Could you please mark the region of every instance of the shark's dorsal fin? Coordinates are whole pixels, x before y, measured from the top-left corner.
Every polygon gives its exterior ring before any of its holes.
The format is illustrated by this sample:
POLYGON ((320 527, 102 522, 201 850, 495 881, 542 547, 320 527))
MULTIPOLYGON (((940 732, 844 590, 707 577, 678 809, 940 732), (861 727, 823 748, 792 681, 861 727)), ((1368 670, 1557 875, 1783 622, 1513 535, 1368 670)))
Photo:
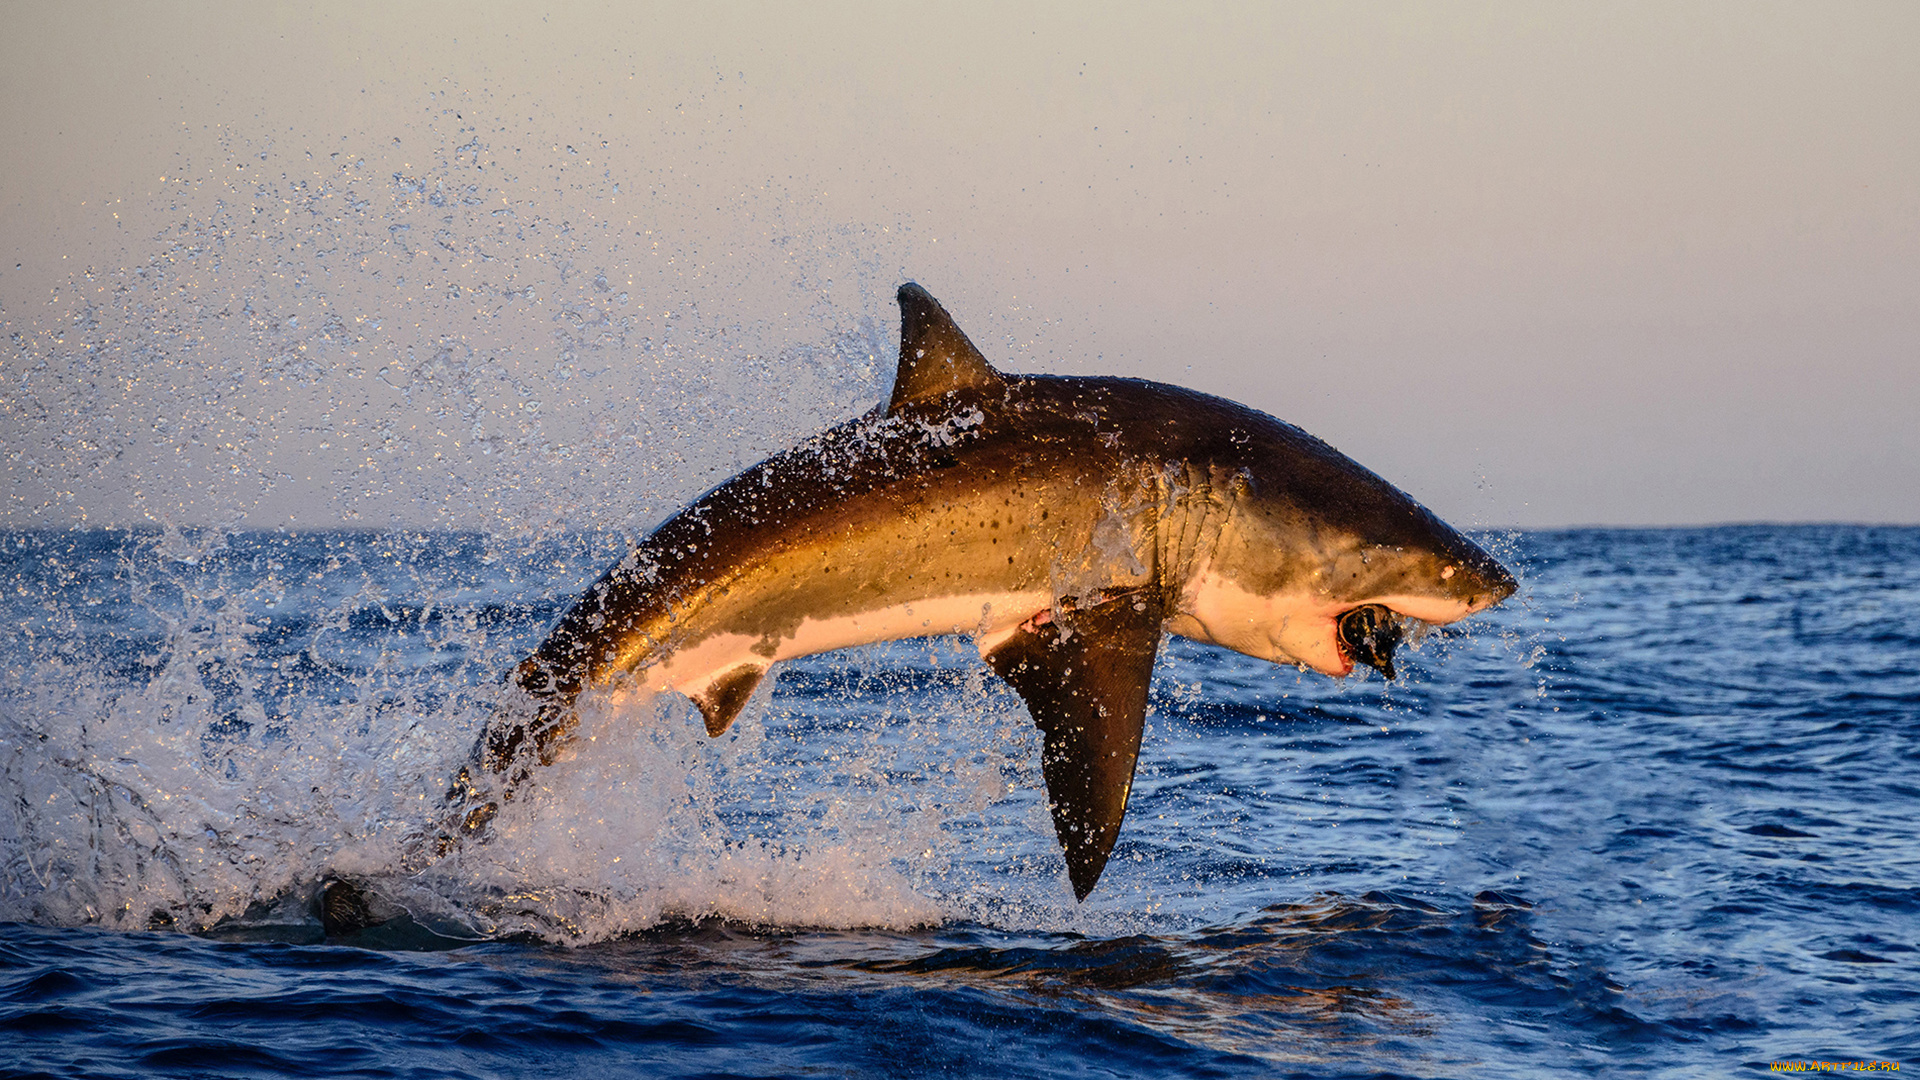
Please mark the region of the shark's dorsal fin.
POLYGON ((1069 876, 1077 899, 1084 900, 1097 883, 1116 841, 1127 805, 1143 728, 1148 690, 1163 619, 1162 605, 1154 588, 1128 589, 1089 607, 1035 617, 985 657, 992 668, 1021 695, 1044 737, 1042 764, 1057 834, 1068 862, 1069 876))
POLYGON ((895 384, 888 405, 889 414, 908 404, 933 400, 960 389, 1004 387, 1004 381, 931 294, 914 282, 901 285, 897 297, 901 312, 901 349, 895 384))

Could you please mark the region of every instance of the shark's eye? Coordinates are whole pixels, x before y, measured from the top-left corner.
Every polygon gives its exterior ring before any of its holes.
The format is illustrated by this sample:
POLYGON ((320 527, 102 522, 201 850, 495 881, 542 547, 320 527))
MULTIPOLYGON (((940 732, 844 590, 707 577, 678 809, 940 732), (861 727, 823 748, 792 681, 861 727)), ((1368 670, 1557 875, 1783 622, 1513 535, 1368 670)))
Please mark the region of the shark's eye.
POLYGON ((1381 605, 1370 604, 1355 608, 1343 614, 1338 621, 1338 634, 1341 645, 1351 659, 1375 668, 1388 680, 1394 679, 1393 654, 1403 635, 1402 623, 1398 615, 1381 605))

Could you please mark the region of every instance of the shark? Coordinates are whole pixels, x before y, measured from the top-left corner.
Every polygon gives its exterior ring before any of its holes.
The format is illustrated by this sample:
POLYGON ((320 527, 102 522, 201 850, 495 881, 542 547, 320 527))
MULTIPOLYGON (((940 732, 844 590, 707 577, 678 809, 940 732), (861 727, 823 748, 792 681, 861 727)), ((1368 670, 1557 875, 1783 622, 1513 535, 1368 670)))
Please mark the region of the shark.
POLYGON ((697 706, 709 735, 721 736, 779 662, 861 644, 928 635, 971 635, 985 663, 1019 695, 1042 734, 1042 770, 1053 823, 1077 901, 1092 893, 1114 848, 1129 803, 1157 652, 1168 633, 1340 678, 1364 664, 1393 679, 1395 651, 1413 627, 1454 623, 1512 595, 1516 580, 1495 558, 1388 482, 1299 428, 1224 398, 1137 378, 1007 374, 995 369, 927 289, 900 285, 901 344, 896 379, 884 403, 737 474, 665 520, 580 596, 539 647, 508 675, 508 695, 448 791, 449 813, 430 841, 432 859, 479 833, 528 778, 569 751, 579 726, 576 704, 589 689, 623 687, 684 694, 697 706))

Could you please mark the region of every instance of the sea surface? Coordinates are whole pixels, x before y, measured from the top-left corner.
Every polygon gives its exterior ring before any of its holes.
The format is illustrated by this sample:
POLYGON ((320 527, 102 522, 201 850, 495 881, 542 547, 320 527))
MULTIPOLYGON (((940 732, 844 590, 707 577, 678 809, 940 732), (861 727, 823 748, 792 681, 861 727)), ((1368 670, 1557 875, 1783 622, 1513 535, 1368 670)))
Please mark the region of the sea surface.
POLYGON ((501 676, 631 538, 609 533, 516 537, 426 532, 13 531, 0 536, 0 1075, 110 1077, 1347 1077, 1726 1076, 1768 1073, 1776 1062, 1885 1062, 1920 1070, 1920 528, 1757 527, 1507 533, 1482 537, 1523 579, 1513 601, 1404 651, 1400 681, 1329 679, 1175 639, 1162 651, 1132 808, 1112 863, 1087 903, 1074 903, 1042 800, 1036 736, 1018 700, 961 640, 929 639, 856 649, 785 665, 726 737, 708 741, 687 702, 669 698, 593 701, 582 749, 501 818, 493 838, 418 876, 393 869, 407 832, 427 818, 481 726, 501 676), (328 941, 311 907, 315 886, 330 874, 362 881, 391 922, 328 941))

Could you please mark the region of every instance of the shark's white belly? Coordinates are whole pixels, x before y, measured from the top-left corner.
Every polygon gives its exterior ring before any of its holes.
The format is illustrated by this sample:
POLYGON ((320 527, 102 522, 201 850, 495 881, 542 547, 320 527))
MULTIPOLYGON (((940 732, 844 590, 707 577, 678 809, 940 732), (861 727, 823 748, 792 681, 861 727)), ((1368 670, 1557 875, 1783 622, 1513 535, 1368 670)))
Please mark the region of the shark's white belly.
POLYGON ((693 697, 705 691, 718 678, 744 665, 765 668, 773 663, 862 644, 923 636, 962 634, 974 635, 984 651, 1035 613, 1052 605, 1051 592, 1039 590, 971 593, 921 599, 849 615, 804 619, 793 635, 779 639, 771 656, 766 655, 758 636, 734 633, 715 634, 674 652, 668 659, 645 670, 641 677, 647 688, 657 691, 672 689, 693 697))

